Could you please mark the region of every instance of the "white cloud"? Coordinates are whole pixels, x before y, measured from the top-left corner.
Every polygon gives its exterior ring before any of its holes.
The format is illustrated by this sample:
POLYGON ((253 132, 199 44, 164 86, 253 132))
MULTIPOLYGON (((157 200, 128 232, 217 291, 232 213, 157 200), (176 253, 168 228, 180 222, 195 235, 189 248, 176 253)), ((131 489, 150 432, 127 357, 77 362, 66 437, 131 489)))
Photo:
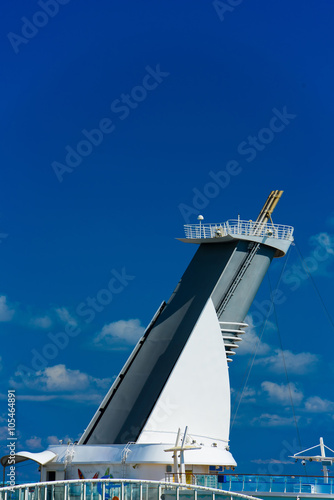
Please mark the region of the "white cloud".
POLYGON ((267 344, 261 341, 255 331, 251 330, 247 330, 245 335, 242 336, 242 342, 240 342, 239 346, 237 353, 240 355, 252 354, 256 351, 257 355, 264 355, 270 351, 270 346, 267 344))
POLYGON ((283 355, 284 355, 285 365, 288 373, 302 375, 314 371, 319 361, 319 356, 308 352, 303 352, 295 354, 287 349, 283 351, 276 349, 274 355, 255 360, 255 364, 269 368, 272 371, 276 373, 283 373, 284 371, 283 355))
POLYGON ((35 449, 39 449, 43 447, 42 445, 41 438, 36 436, 34 436, 29 439, 28 438, 25 442, 29 449, 30 448, 35 449))
POLYGON ((251 397, 256 395, 256 392, 254 388, 249 387, 245 387, 243 391, 243 397, 251 397))
POLYGON ((288 385, 282 384, 278 384, 268 381, 264 381, 261 385, 262 389, 268 394, 269 398, 272 402, 280 403, 284 405, 290 405, 291 403, 290 396, 290 392, 294 404, 300 404, 304 396, 302 392, 298 390, 295 384, 291 383, 288 385))
POLYGON ((39 372, 41 376, 41 379, 45 385, 46 389, 49 391, 61 391, 84 390, 88 388, 90 384, 90 377, 85 373, 75 370, 67 369, 64 365, 61 364, 45 368, 43 372, 39 372))
POLYGON ((23 401, 40 402, 50 401, 57 400, 63 400, 73 402, 90 404, 95 405, 100 405, 102 398, 101 394, 97 393, 85 393, 71 394, 55 393, 57 394, 43 395, 36 394, 30 395, 21 395, 17 396, 17 400, 23 401))
MULTIPOLYGON (((34 401, 43 402, 53 400, 59 398, 59 395, 54 394, 44 395, 35 394, 33 395, 23 395, 21 394, 16 397, 17 400, 24 401, 34 401)), ((18 385, 16 386, 22 388, 22 384, 18 385)), ((30 386, 33 384, 29 384, 29 388, 33 388, 30 386)), ((35 388, 37 387, 32 387, 35 388)))
POLYGON ((72 326, 76 327, 77 325, 78 324, 76 319, 71 316, 68 310, 64 307, 59 307, 61 308, 56 308, 55 311, 61 321, 72 326))
POLYGON ((50 317, 46 315, 45 316, 33 318, 31 320, 31 325, 40 328, 46 329, 51 327, 52 323, 52 321, 50 317))
POLYGON ((48 436, 47 439, 48 444, 51 445, 55 445, 59 444, 59 440, 57 436, 48 436))
POLYGON ((112 348, 116 345, 120 343, 128 345, 135 345, 142 336, 145 330, 140 324, 140 320, 136 319, 132 319, 128 320, 121 320, 105 325, 100 332, 95 335, 93 342, 96 347, 107 348, 112 348))
POLYGON ((2 295, 1 297, 0 295, 0 322, 4 322, 11 321, 12 318, 15 312, 14 309, 10 309, 10 308, 7 303, 7 299, 6 296, 2 295))
POLYGON ((67 444, 72 443, 77 440, 82 436, 78 434, 77 438, 74 439, 68 435, 61 437, 63 438, 58 438, 57 436, 51 435, 52 436, 48 436, 46 440, 49 445, 59 445, 61 440, 63 444, 67 444))
POLYGON ((317 396, 312 396, 307 399, 305 403, 305 408, 308 412, 317 413, 334 412, 334 402, 331 401, 326 399, 323 399, 317 396))
POLYGON ((248 315, 244 321, 249 325, 245 330, 245 334, 241 335, 242 340, 239 344, 240 347, 238 348, 237 353, 241 355, 244 355, 256 352, 257 355, 263 355, 267 354, 270 350, 270 346, 262 341, 258 336, 256 332, 255 328, 253 324, 253 320, 251 315, 248 315))
POLYGON ((329 272, 329 267, 333 261, 334 251, 334 236, 326 232, 322 232, 317 234, 310 237, 309 242, 314 248, 309 255, 304 258, 302 262, 303 267, 307 273, 320 275, 325 276, 333 275, 329 272))
MULTIPOLYGON (((15 387, 28 387, 26 388, 49 393, 46 395, 35 395, 29 396, 20 394, 20 399, 45 401, 56 398, 58 393, 64 392, 68 393, 72 391, 76 393, 70 395, 70 399, 74 401, 77 397, 81 400, 88 400, 97 397, 96 391, 110 387, 111 379, 103 379, 95 378, 78 370, 67 369, 62 363, 30 374, 30 376, 19 371, 14 375, 17 377, 9 382, 15 387), (18 378, 22 378, 23 382, 18 382, 18 378), (81 390, 85 394, 78 394, 81 390), (49 394, 53 392, 57 394, 49 394)), ((62 398, 65 398, 63 394, 62 398)))
MULTIPOLYGON (((287 427, 295 425, 295 422, 293 417, 283 417, 279 415, 273 414, 262 414, 258 417, 256 417, 252 419, 251 423, 252 425, 256 425, 262 427, 287 427)), ((299 417, 297 417, 298 421, 299 417)))
POLYGON ((242 401, 244 404, 255 403, 257 402, 257 393, 255 389, 250 387, 246 387, 242 389, 242 397, 241 394, 241 390, 240 388, 237 392, 235 389, 231 388, 231 391, 232 399, 234 402, 238 400, 239 401, 243 400, 242 401))
POLYGON ((251 460, 252 463, 268 465, 271 464, 290 464, 295 463, 291 461, 279 460, 271 458, 269 459, 257 459, 251 460))

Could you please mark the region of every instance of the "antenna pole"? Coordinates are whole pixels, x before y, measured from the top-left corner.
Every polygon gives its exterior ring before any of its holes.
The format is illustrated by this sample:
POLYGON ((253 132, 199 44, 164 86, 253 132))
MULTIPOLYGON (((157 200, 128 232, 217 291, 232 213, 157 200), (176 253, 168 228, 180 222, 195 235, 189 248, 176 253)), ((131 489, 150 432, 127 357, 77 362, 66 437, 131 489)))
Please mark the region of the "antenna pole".
POLYGON ((178 463, 177 449, 179 445, 180 435, 181 430, 179 427, 175 444, 174 459, 174 476, 176 481, 178 482, 179 476, 178 477, 179 472, 178 463))
POLYGON ((186 445, 186 441, 188 429, 188 428, 186 425, 184 434, 183 439, 181 446, 180 455, 180 466, 181 482, 186 482, 185 469, 184 450, 184 449, 186 445))
MULTIPOLYGON (((325 458, 326 456, 325 452, 325 448, 324 444, 323 439, 324 438, 320 437, 320 444, 321 456, 325 458)), ((327 484, 328 484, 328 469, 326 465, 323 465, 324 483, 327 484)))

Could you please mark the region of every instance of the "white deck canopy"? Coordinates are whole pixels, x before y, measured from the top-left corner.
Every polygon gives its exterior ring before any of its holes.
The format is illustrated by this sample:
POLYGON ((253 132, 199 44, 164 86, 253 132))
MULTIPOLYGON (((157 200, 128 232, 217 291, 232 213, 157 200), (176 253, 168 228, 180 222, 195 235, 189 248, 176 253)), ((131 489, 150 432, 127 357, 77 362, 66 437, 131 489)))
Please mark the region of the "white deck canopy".
MULTIPOLYGON (((53 452, 49 450, 45 450, 45 451, 37 453, 33 453, 25 451, 21 452, 17 452, 15 455, 15 463, 19 463, 28 460, 32 460, 40 464, 40 465, 44 465, 53 460, 57 455, 53 452)), ((11 455, 6 455, 1 458, 1 464, 5 467, 9 465, 9 460, 14 457, 11 455)))

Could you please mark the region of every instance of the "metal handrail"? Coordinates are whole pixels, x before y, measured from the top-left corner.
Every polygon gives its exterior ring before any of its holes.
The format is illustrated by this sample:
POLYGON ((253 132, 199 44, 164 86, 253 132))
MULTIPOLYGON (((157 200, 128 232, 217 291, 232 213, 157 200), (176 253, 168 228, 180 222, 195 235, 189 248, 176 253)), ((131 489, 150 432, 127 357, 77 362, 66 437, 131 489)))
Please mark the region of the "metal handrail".
MULTIPOLYGON (((244 492, 249 495, 252 492, 269 492, 286 493, 287 491, 296 493, 297 492, 302 493, 305 487, 310 488, 309 495, 323 493, 332 495, 334 486, 334 476, 328 477, 328 484, 323 476, 311 476, 279 474, 275 475, 271 474, 260 474, 228 473, 225 471, 216 471, 208 474, 195 473, 191 473, 191 478, 196 485, 199 482, 206 485, 210 484, 219 488, 219 484, 224 485, 232 492, 244 492), (224 481, 218 480, 224 475, 224 481)), ((170 473, 165 476, 173 476, 173 473, 170 473)), ((190 474, 186 473, 189 477, 190 474)))
POLYGON ((232 219, 222 223, 210 223, 206 224, 202 223, 198 224, 190 224, 184 225, 185 234, 187 239, 218 238, 229 235, 238 236, 236 235, 249 236, 268 237, 293 241, 293 234, 294 228, 290 226, 278 224, 274 224, 270 222, 262 223, 264 222, 248 221, 236 219, 232 219))
MULTIPOLYGON (((193 473, 191 474, 195 476, 197 475, 201 476, 205 475, 208 476, 215 476, 223 474, 223 475, 228 476, 239 477, 243 476, 256 477, 260 476, 261 477, 274 477, 274 478, 278 477, 297 478, 301 477, 302 478, 322 478, 323 480, 324 476, 322 475, 314 475, 306 474, 308 475, 296 474, 272 474, 250 473, 232 473, 224 471, 222 472, 216 471, 218 472, 207 473, 209 474, 197 473, 193 473)), ((328 477, 334 477, 334 475, 328 477)), ((172 473, 167 473, 170 474, 174 474, 172 473)))
MULTIPOLYGON (((64 486, 64 492, 68 490, 68 485, 83 485, 103 483, 121 484, 120 500, 125 500, 124 490, 124 486, 131 484, 138 485, 149 485, 156 486, 159 488, 163 487, 169 490, 174 489, 178 491, 180 489, 190 489, 211 492, 214 500, 216 495, 227 495, 232 498, 235 497, 248 500, 259 500, 254 497, 240 493, 197 485, 191 485, 186 483, 146 480, 124 479, 116 479, 112 478, 98 479, 80 479, 45 482, 31 483, 13 486, 9 486, 0 488, 0 498, 2 499, 7 498, 7 493, 10 492, 23 490, 28 492, 35 488, 39 489, 48 486, 54 487, 57 486, 64 486)), ((24 494, 23 499, 28 497, 24 494)))

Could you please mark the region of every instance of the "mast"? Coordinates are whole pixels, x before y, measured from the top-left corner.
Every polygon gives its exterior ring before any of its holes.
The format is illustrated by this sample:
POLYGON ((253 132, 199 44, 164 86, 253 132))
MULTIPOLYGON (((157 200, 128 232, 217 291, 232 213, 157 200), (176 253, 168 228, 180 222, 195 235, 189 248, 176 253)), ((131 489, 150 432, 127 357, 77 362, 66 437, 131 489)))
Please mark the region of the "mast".
POLYGON ((317 445, 297 453, 290 457, 295 459, 295 461, 301 460, 302 465, 305 465, 306 461, 313 462, 321 462, 323 467, 324 481, 325 484, 328 484, 328 466, 331 466, 334 462, 334 456, 328 457, 326 453, 325 449, 327 449, 333 453, 334 453, 332 449, 325 445, 322 437, 320 437, 319 445, 317 445), (305 453, 319 447, 320 447, 320 455, 308 455, 310 454, 305 455, 305 453))
POLYGON ((328 483, 328 469, 326 464, 325 466, 326 461, 325 460, 326 455, 325 452, 324 442, 322 437, 320 437, 320 445, 321 455, 323 459, 322 462, 323 466, 324 482, 327 483, 328 483))

